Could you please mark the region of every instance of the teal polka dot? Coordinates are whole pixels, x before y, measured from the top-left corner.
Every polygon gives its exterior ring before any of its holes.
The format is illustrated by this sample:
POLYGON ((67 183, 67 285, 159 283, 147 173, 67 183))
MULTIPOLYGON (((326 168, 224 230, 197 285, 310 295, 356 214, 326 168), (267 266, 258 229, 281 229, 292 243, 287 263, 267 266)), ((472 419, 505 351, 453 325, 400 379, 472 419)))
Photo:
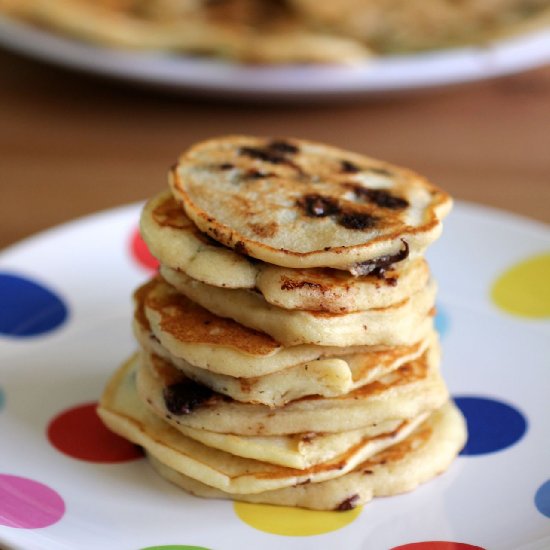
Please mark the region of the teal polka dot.
POLYGON ((535 505, 538 511, 545 516, 550 518, 550 479, 540 486, 536 493, 535 498, 535 505))
POLYGON ((449 329, 450 323, 449 316, 445 308, 444 308, 439 304, 437 304, 436 309, 435 326, 437 331, 442 339, 446 335, 449 329))

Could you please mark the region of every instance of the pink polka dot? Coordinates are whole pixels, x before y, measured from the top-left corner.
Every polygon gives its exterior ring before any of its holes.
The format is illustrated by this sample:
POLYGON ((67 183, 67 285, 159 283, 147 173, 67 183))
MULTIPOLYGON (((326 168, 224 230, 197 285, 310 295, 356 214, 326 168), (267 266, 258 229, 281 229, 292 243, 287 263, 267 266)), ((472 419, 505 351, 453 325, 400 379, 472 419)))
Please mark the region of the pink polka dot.
POLYGON ((54 447, 63 453, 77 459, 97 463, 115 463, 133 460, 143 456, 141 449, 131 443, 108 430, 101 421, 96 412, 97 403, 87 403, 64 411, 55 417, 49 424, 47 431, 47 435, 50 442, 54 447))
POLYGON ((427 541, 425 542, 418 542, 406 544, 395 547, 389 550, 485 550, 483 547, 463 543, 446 541, 427 541))
POLYGON ((138 229, 136 228, 131 235, 130 248, 132 257, 137 261, 139 265, 149 270, 154 271, 158 269, 159 263, 157 259, 151 254, 146 244, 142 238, 138 229))
POLYGON ((0 474, 0 525, 24 529, 33 529, 47 527, 59 521, 65 513, 65 503, 58 493, 44 484, 27 478, 5 474, 0 474))

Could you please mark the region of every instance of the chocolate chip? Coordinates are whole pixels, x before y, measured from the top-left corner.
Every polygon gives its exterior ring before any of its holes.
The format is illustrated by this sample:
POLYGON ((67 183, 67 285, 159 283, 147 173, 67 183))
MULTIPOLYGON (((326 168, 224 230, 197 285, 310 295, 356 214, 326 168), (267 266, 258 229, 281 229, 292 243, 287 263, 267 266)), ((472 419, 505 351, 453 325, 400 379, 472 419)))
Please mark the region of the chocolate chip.
POLYGON ((297 201, 297 205, 303 209, 308 216, 313 217, 327 217, 339 213, 340 209, 337 201, 333 198, 315 194, 310 194, 302 197, 297 201))
POLYGON ((264 149, 253 147, 242 147, 240 150, 240 154, 251 158, 256 159, 275 164, 282 164, 287 163, 287 160, 283 154, 277 152, 276 150, 264 149))
POLYGON ((194 410, 202 405, 215 395, 211 389, 190 380, 185 381, 172 384, 164 388, 163 395, 166 406, 170 413, 177 415, 184 415, 189 414, 194 410))
POLYGON ((400 197, 393 195, 386 190, 365 188, 359 185, 350 184, 347 186, 352 189, 356 197, 363 199, 376 205, 383 208, 394 209, 400 209, 405 208, 409 205, 408 201, 400 197))
POLYGON ((291 143, 281 140, 276 140, 269 143, 267 147, 269 150, 278 152, 284 154, 295 154, 299 152, 299 148, 291 143))
POLYGON ((341 171, 345 173, 357 173, 361 170, 360 169, 357 165, 351 162, 346 160, 342 160, 341 163, 341 171))
POLYGON ((339 224, 346 228, 356 230, 361 230, 371 228, 376 224, 377 218, 367 213, 355 212, 344 212, 337 220, 339 224))
POLYGON ((340 225, 348 229, 361 230, 373 227, 379 219, 368 213, 355 211, 343 208, 339 203, 337 199, 316 194, 309 194, 298 199, 297 204, 309 217, 320 217, 335 216, 335 221, 340 225))
POLYGON ((222 170, 229 170, 234 168, 234 165, 230 163, 223 163, 219 165, 219 169, 222 170))
POLYGON ((234 246, 234 248, 235 252, 236 252, 243 255, 247 255, 248 253, 246 246, 243 241, 238 241, 234 246))
POLYGON ((365 276, 371 274, 377 275, 383 278, 384 270, 393 264, 405 260, 409 255, 409 246, 406 241, 402 240, 403 248, 398 252, 394 254, 381 256, 377 258, 355 264, 350 271, 354 276, 365 276))
POLYGON ((341 502, 335 509, 337 511, 346 511, 351 510, 355 508, 357 503, 360 498, 358 494, 355 494, 341 502))
POLYGON ((239 153, 242 155, 274 164, 285 164, 295 169, 298 173, 302 174, 301 168, 292 161, 288 156, 298 153, 299 151, 298 147, 285 141, 280 140, 276 140, 269 143, 264 147, 253 147, 245 146, 240 148, 239 153))

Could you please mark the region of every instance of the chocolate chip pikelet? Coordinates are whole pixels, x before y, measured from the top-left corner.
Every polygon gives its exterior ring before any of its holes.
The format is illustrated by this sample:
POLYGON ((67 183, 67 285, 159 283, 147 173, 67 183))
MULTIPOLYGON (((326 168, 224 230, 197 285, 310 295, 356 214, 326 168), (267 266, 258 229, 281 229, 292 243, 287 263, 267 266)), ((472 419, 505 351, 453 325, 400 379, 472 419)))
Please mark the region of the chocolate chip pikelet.
POLYGON ((375 497, 409 490, 446 469, 463 445, 466 436, 463 418, 451 402, 439 369, 439 347, 433 325, 435 287, 422 253, 441 233, 441 221, 451 208, 451 198, 418 175, 373 159, 306 141, 231 137, 199 143, 184 154, 170 173, 170 191, 151 199, 142 213, 142 235, 161 264, 160 274, 135 292, 134 330, 141 350, 113 376, 100 402, 99 413, 110 428, 145 448, 155 470, 195 495, 322 509, 349 509, 375 497))

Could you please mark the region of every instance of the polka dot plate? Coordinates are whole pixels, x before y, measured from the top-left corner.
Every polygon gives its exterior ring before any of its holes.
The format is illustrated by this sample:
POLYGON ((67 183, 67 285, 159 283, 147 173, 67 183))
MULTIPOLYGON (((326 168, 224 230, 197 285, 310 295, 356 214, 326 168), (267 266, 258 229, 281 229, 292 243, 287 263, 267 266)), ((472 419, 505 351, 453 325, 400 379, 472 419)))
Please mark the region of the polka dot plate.
POLYGON ((0 548, 29 550, 72 549, 132 550, 235 549, 322 549, 425 550, 518 549, 541 550, 550 548, 550 450, 548 426, 550 406, 550 230, 544 225, 480 207, 458 204, 446 224, 444 235, 428 254, 440 287, 437 319, 444 350, 443 371, 453 396, 467 418, 470 435, 465 448, 448 472, 408 494, 378 500, 349 512, 317 512, 194 498, 162 480, 151 470, 138 449, 104 430, 93 408, 111 371, 135 348, 130 327, 131 291, 157 268, 137 232, 139 204, 108 211, 51 230, 7 249, 0 257, 0 548))

